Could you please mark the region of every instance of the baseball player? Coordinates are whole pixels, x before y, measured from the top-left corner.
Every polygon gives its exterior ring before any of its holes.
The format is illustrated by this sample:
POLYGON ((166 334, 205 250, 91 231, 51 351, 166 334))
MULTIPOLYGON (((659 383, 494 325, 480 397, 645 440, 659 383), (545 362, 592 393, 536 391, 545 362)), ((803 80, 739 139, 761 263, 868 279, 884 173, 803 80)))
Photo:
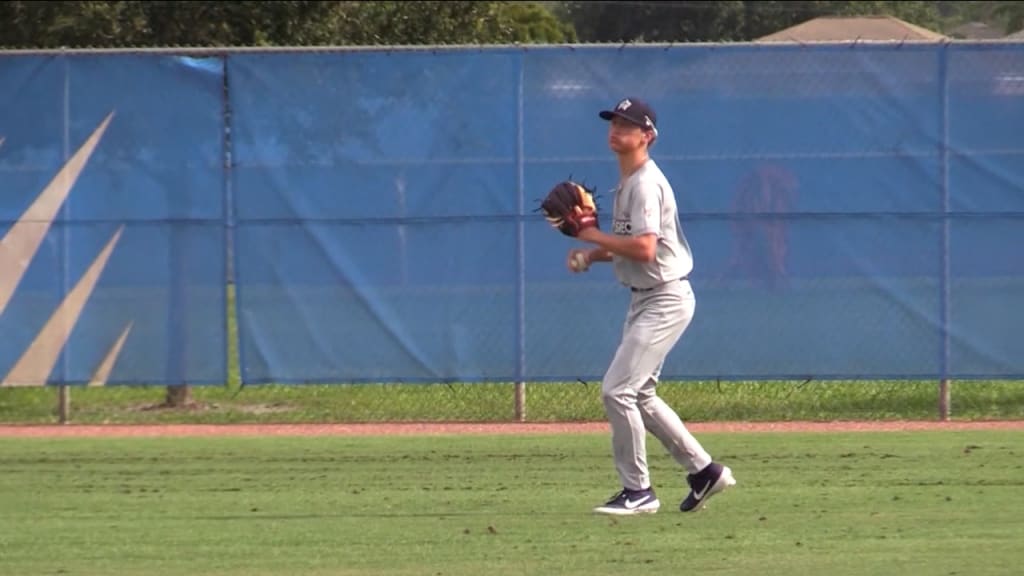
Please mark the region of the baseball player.
POLYGON ((631 300, 625 319, 621 342, 602 381, 602 398, 611 429, 614 461, 623 489, 593 511, 608 514, 656 513, 660 504, 651 483, 646 454, 646 431, 650 431, 686 471, 690 491, 679 507, 684 512, 699 510, 709 498, 736 483, 730 468, 714 461, 687 429, 676 413, 654 391, 665 359, 692 320, 696 302, 688 277, 693 265, 691 250, 681 228, 673 189, 648 152, 658 135, 655 111, 640 99, 626 98, 610 110, 600 111, 599 117, 609 122, 608 145, 618 158, 621 179, 614 192, 612 233, 602 232, 596 225, 579 231, 578 239, 598 246, 589 250, 571 249, 568 268, 576 273, 587 269, 593 262, 611 262, 616 278, 631 289, 631 300), (580 254, 583 258, 582 267, 574 263, 580 254))

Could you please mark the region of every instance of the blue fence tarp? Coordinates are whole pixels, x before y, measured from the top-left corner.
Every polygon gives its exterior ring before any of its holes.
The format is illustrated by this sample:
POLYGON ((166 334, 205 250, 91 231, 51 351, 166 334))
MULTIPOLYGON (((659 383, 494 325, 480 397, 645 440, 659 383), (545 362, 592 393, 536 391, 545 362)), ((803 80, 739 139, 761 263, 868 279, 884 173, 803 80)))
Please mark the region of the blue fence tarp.
POLYGON ((1010 43, 543 48, 241 52, 190 58, 164 54, 17 55, 0 57, 0 162, 6 279, 28 255, 27 268, 0 314, 0 376, 46 372, 47 383, 84 383, 108 372, 106 383, 220 383, 226 378, 227 267, 235 285, 241 374, 244 383, 563 380, 600 379, 618 342, 629 296, 605 265, 578 277, 565 271, 565 252, 578 244, 552 230, 534 208, 553 183, 570 176, 597 187, 605 228, 618 169, 597 112, 625 96, 645 97, 658 111, 660 136, 651 153, 674 185, 684 229, 695 253, 696 319, 662 369, 665 379, 858 378, 1018 378, 1024 375, 1024 340, 1015 334, 1024 322, 1024 250, 1024 45, 1010 43), (110 113, 110 121, 34 253, 27 253, 29 207, 110 113), (72 318, 66 341, 33 347, 49 318, 72 318), (89 268, 118 229, 119 236, 103 268, 89 281, 89 268))

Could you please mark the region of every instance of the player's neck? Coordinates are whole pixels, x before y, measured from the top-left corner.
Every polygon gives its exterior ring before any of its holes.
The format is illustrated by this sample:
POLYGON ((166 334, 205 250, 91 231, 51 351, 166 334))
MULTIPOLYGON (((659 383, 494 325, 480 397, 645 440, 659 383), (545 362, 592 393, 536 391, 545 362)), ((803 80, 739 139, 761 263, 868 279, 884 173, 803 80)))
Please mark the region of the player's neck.
POLYGON ((644 165, 649 160, 649 155, 645 149, 641 149, 629 154, 619 156, 620 178, 625 180, 644 165))

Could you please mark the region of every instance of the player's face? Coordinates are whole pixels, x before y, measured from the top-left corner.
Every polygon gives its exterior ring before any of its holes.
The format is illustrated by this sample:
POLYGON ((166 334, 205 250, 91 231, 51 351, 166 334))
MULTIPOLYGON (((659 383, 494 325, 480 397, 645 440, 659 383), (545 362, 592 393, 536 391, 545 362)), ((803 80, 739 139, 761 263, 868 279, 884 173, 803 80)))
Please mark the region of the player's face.
POLYGON ((646 146, 647 135, 640 127, 621 118, 615 117, 609 123, 609 146, 616 154, 629 153, 646 146))

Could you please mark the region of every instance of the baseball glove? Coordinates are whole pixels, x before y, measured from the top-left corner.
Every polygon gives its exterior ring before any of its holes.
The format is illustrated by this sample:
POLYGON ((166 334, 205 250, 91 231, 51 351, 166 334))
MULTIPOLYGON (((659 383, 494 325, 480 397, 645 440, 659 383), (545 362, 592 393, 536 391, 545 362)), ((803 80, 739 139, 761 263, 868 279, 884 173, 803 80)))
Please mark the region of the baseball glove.
POLYGON ((593 191, 571 180, 566 180, 554 186, 543 201, 540 207, 550 225, 569 237, 575 237, 583 230, 590 227, 599 228, 598 215, 598 210, 593 198, 593 191))

